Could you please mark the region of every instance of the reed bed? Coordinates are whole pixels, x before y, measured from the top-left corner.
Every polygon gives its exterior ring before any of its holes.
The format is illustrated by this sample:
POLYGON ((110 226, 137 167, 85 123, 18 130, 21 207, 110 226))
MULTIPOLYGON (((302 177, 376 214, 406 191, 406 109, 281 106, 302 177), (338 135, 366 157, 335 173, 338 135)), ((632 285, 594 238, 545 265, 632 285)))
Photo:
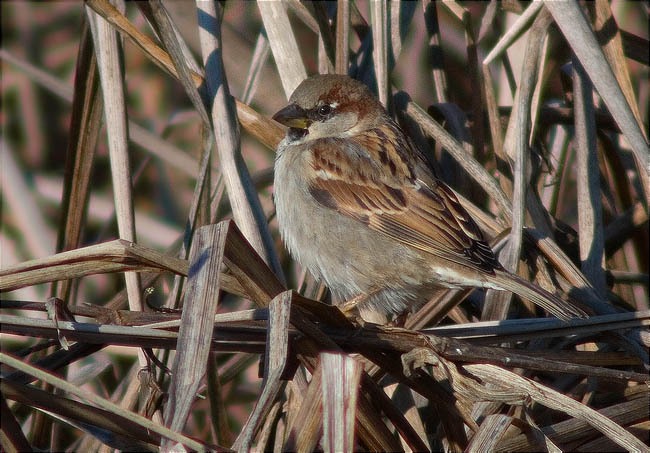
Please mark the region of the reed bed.
POLYGON ((648 451, 650 313, 648 281, 650 166, 648 148, 648 10, 643 2, 462 2, 300 1, 216 2, 116 2, 88 0, 84 3, 2 2, 2 265, 0 271, 1 442, 4 451, 366 450, 385 451, 648 451), (421 309, 398 323, 378 325, 344 315, 329 302, 327 291, 293 263, 279 240, 272 201, 273 152, 285 131, 270 119, 304 77, 318 72, 347 73, 367 83, 429 158, 438 175, 455 190, 508 267, 588 313, 589 317, 562 322, 510 294, 467 290, 441 291, 421 309))

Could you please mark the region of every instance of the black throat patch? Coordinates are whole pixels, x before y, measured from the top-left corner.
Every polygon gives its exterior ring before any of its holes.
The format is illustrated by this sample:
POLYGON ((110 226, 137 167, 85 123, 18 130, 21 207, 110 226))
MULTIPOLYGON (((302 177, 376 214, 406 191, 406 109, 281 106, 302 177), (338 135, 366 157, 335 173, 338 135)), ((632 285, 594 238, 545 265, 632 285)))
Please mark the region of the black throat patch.
POLYGON ((298 140, 308 135, 308 131, 307 129, 297 128, 289 128, 288 133, 287 131, 287 136, 291 142, 298 140))

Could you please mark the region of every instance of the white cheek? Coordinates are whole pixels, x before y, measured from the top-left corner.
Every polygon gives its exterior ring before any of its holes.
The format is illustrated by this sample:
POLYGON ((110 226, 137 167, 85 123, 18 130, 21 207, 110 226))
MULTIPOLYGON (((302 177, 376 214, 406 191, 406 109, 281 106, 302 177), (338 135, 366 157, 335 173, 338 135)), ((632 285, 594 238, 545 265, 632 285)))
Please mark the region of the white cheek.
POLYGON ((356 132, 352 133, 353 128, 357 123, 358 118, 356 114, 347 112, 349 113, 343 113, 335 114, 326 121, 323 122, 319 121, 312 123, 309 129, 309 133, 305 138, 305 140, 314 140, 322 138, 328 138, 335 137, 339 138, 351 136, 356 134, 356 132))
POLYGON ((336 131, 332 130, 330 126, 329 122, 314 122, 308 129, 309 133, 305 137, 306 140, 316 140, 322 138, 327 138, 336 135, 336 131))

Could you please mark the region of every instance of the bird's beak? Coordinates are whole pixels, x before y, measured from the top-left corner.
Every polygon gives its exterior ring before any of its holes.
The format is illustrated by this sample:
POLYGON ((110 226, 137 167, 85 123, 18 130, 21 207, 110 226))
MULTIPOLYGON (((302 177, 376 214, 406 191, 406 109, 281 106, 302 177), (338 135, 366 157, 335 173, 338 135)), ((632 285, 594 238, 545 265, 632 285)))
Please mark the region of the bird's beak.
POLYGON ((276 121, 288 127, 302 129, 307 129, 310 125, 312 121, 308 117, 307 111, 301 107, 294 103, 292 103, 277 112, 272 118, 276 121))

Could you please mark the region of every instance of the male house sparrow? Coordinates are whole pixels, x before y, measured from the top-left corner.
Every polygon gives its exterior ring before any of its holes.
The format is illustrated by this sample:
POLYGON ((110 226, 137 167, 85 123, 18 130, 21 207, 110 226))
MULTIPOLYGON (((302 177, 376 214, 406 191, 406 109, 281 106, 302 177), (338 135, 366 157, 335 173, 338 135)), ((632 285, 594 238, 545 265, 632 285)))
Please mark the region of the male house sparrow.
POLYGON ((288 106, 276 113, 273 119, 289 127, 286 136, 278 146, 275 167, 274 193, 280 233, 291 254, 318 279, 323 280, 338 300, 359 299, 359 309, 397 314, 418 308, 438 288, 477 287, 511 291, 541 306, 558 317, 565 318, 579 314, 559 298, 505 270, 498 261, 476 224, 459 202, 451 189, 435 177, 424 158, 365 85, 344 75, 317 75, 302 82, 293 93, 288 106))

